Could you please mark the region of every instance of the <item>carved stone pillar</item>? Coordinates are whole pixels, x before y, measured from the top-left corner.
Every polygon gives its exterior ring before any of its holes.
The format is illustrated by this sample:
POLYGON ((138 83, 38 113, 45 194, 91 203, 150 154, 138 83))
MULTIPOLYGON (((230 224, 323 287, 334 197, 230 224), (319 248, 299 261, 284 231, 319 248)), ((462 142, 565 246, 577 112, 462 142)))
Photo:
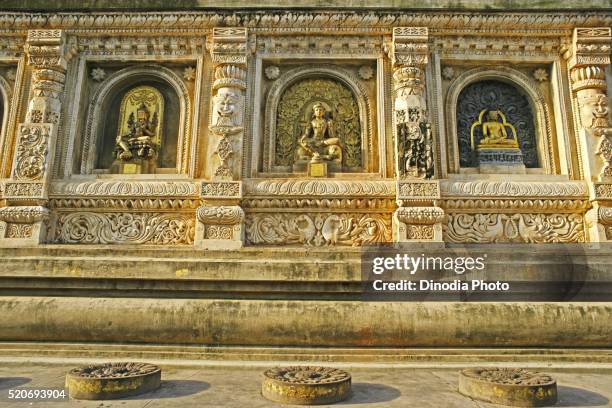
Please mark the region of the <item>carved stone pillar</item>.
POLYGON ((241 189, 242 150, 244 131, 244 123, 248 34, 246 28, 214 28, 210 47, 214 72, 211 120, 209 130, 208 167, 208 175, 213 181, 209 183, 202 183, 202 205, 197 212, 196 247, 207 249, 237 249, 243 246, 244 235, 243 231, 244 213, 240 206, 241 189))
POLYGON ((399 242, 426 241, 442 242, 442 223, 444 219, 444 211, 435 204, 440 197, 438 181, 431 180, 435 175, 433 137, 428 117, 425 87, 425 69, 429 59, 428 32, 427 27, 396 27, 393 31, 393 40, 391 50, 391 56, 393 67, 394 92, 393 99, 393 119, 396 159, 397 201, 399 207, 393 217, 394 240, 399 242))
POLYGON ((4 199, 7 206, 0 211, 0 238, 3 245, 12 245, 19 244, 28 245, 41 243, 45 240, 48 211, 45 207, 47 202, 47 193, 56 143, 67 64, 74 49, 67 45, 65 32, 61 30, 29 30, 25 48, 32 71, 32 90, 25 121, 19 125, 16 137, 15 149, 10 180, 5 183, 4 199))
POLYGON ((585 180, 589 183, 593 208, 587 214, 586 219, 590 226, 588 238, 592 241, 603 241, 612 239, 607 233, 610 229, 610 216, 600 216, 609 213, 608 207, 612 207, 612 130, 609 120, 609 106, 605 70, 610 63, 610 54, 612 42, 611 28, 607 27, 574 29, 571 55, 568 62, 574 106, 574 119, 577 126, 581 159, 585 180))

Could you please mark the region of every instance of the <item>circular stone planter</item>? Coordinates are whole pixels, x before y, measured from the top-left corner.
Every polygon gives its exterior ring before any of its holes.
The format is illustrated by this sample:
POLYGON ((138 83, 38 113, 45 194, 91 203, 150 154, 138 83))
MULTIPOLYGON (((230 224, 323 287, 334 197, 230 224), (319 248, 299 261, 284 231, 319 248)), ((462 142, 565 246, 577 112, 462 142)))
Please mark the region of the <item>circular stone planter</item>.
POLYGON ((161 368, 152 364, 127 362, 109 363, 93 365, 76 368, 68 372, 66 379, 66 386, 68 388, 70 399, 97 400, 116 399, 145 393, 159 388, 161 383, 161 368))
POLYGON ((264 372, 264 380, 262 384, 262 395, 269 400, 281 403, 303 405, 315 405, 330 404, 341 401, 349 397, 351 389, 351 377, 348 372, 328 367, 306 366, 291 366, 270 369, 264 372))
POLYGON ((459 378, 459 392, 464 395, 479 400, 503 405, 523 407, 537 407, 554 405, 557 401, 557 390, 556 381, 548 375, 517 368, 492 368, 472 368, 461 371, 459 378))

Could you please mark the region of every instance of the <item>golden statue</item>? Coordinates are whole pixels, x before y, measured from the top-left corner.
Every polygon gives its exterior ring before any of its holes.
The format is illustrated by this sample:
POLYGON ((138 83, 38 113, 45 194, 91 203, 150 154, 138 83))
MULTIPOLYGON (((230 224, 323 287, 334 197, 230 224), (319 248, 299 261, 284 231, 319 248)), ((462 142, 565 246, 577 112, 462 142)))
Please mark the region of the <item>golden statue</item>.
POLYGON ((155 159, 161 143, 160 126, 161 115, 163 111, 163 98, 157 89, 147 86, 140 86, 129 91, 122 100, 120 114, 120 124, 116 140, 115 158, 125 162, 130 161, 135 157, 142 159, 155 159))
POLYGON ((474 149, 474 132, 478 125, 481 125, 482 133, 482 137, 479 142, 478 149, 484 148, 507 149, 515 149, 519 147, 516 131, 513 125, 507 122, 505 116, 501 111, 484 109, 480 112, 478 120, 473 123, 471 127, 471 139, 472 149, 474 149), (511 138, 508 137, 508 133, 506 128, 510 128, 512 132, 511 138), (486 121, 483 122, 483 117, 486 112, 486 121))
POLYGON ((316 103, 313 107, 312 119, 307 125, 298 143, 298 147, 296 151, 296 160, 309 160, 313 163, 320 163, 324 161, 341 164, 342 160, 342 149, 340 143, 340 139, 336 137, 335 127, 333 121, 327 117, 328 112, 322 103, 316 103))

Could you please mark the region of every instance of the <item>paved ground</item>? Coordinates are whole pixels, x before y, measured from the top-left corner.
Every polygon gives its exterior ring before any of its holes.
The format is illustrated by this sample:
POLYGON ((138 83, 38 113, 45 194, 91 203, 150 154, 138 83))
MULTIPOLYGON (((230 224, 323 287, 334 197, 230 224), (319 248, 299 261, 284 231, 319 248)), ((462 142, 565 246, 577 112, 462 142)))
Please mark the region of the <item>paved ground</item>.
MULTIPOLYGON (((19 388, 39 389, 44 388, 62 388, 66 371, 74 366, 53 365, 37 366, 32 364, 0 366, 0 408, 25 407, 76 407, 97 408, 118 407, 122 408, 143 407, 149 408, 156 407, 225 407, 248 408, 281 407, 260 397, 261 367, 221 367, 189 368, 163 367, 161 389, 151 393, 117 401, 16 401, 8 399, 8 390, 19 388)), ((476 402, 462 396, 456 392, 457 370, 452 369, 362 368, 352 368, 353 384, 353 395, 351 399, 335 406, 348 407, 420 407, 444 408, 449 407, 492 407, 496 405, 476 402)), ((612 407, 612 372, 594 370, 579 372, 551 372, 558 380, 560 400, 556 407, 612 407)))

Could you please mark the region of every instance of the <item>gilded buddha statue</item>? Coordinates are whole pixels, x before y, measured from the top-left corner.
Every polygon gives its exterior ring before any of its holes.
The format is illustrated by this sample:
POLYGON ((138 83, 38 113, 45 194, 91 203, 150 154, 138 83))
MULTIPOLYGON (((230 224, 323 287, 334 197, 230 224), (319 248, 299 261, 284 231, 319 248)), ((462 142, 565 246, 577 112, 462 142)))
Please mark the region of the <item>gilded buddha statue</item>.
POLYGON ((487 120, 482 125, 482 138, 479 144, 479 148, 486 147, 518 147, 518 141, 514 138, 508 138, 508 134, 506 128, 508 125, 502 116, 502 122, 499 121, 501 112, 492 110, 487 112, 487 120))
POLYGON ((326 117, 327 111, 325 107, 322 103, 316 103, 313 107, 312 119, 307 125, 303 133, 298 142, 298 147, 296 151, 296 161, 310 160, 311 163, 329 162, 334 163, 341 164, 342 160, 342 149, 340 143, 340 139, 336 137, 334 121, 326 117))

